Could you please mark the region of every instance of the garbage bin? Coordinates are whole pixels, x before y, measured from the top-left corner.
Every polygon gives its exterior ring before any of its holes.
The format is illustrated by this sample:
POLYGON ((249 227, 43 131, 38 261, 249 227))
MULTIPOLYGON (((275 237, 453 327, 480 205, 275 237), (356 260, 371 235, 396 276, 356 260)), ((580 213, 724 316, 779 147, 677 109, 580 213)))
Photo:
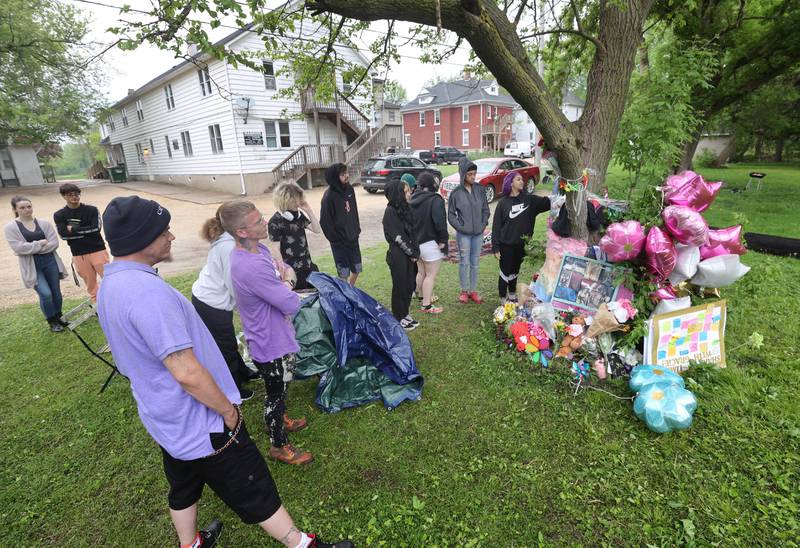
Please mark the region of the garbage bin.
POLYGON ((110 177, 112 183, 117 183, 126 182, 126 169, 124 163, 116 166, 111 167, 108 169, 110 177))

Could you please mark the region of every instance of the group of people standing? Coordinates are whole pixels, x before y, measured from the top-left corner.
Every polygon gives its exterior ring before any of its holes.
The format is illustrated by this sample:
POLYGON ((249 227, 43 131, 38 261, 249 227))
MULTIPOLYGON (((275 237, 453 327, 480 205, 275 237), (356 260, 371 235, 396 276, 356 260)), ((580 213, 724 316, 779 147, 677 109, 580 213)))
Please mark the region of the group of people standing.
MULTIPOLYGON (((292 321, 301 304, 296 290, 310 287, 307 277, 318 269, 311 258, 305 231, 323 232, 330 243, 338 276, 354 285, 363 267, 359 245, 360 227, 356 197, 344 164, 333 164, 324 174, 329 187, 323 196, 319 221, 297 185, 284 183, 274 191, 276 212, 268 221, 251 201, 239 200, 224 203, 202 226, 201 235, 211 244, 207 260, 192 288, 191 302, 159 276, 154 265, 171 259, 170 211, 156 202, 135 196, 113 198, 100 218, 97 208, 80 203, 80 188, 62 184, 66 206, 53 217, 59 233, 70 245, 76 268, 97 306, 98 317, 119 370, 129 379, 142 423, 161 449, 165 476, 169 484, 168 505, 181 548, 212 548, 223 527, 217 519, 202 531, 197 529, 197 503, 206 484, 246 523, 254 523, 288 547, 330 546, 351 547, 353 543, 324 544, 314 534, 301 533, 284 507, 262 454, 248 434, 239 406, 253 395, 243 384, 260 377, 265 384, 264 421, 270 440, 269 457, 293 465, 311 463, 313 455, 291 444, 287 434, 307 427, 306 418, 291 419, 286 410, 287 386, 292 379, 298 346, 292 321), (238 309, 256 372, 249 369, 240 355, 234 327, 234 307, 238 309), (272 253, 265 240, 277 243, 279 258, 272 253), (108 263, 106 242, 115 261, 108 263), (97 277, 104 277, 98 291, 97 277)), ((481 302, 477 289, 478 259, 490 213, 481 184, 475 184, 476 165, 464 159, 459 166, 461 184, 450 194, 447 214, 433 177, 424 173, 417 179, 407 176, 387 184, 383 229, 389 248, 385 257, 392 277, 391 311, 406 330, 419 325, 409 314, 413 293, 418 293, 422 313, 441 314, 433 288, 449 241, 447 222, 456 229, 460 260, 461 302, 481 302)), ((36 290, 44 314, 54 331, 62 329, 60 280, 68 275, 56 252, 58 240, 51 224, 35 218, 30 200, 18 196, 11 200, 16 219, 5 227, 6 238, 19 259, 24 283, 36 290)), ((531 234, 536 213, 549 209, 549 200, 528 195, 512 171, 504 184, 504 197, 495 213, 493 244, 501 263, 499 286, 501 297, 512 297, 521 260, 523 236, 531 234)))

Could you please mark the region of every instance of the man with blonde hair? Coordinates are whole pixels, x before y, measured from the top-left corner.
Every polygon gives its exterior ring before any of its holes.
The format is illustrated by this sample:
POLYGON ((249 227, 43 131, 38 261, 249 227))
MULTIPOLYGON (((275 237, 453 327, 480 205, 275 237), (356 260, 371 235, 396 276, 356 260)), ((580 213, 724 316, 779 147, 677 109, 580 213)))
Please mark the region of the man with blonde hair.
POLYGON ((282 259, 295 271, 297 278, 296 291, 311 288, 307 281, 309 274, 320 269, 312 262, 305 231, 310 228, 313 233, 321 233, 321 227, 313 211, 305 199, 303 190, 296 183, 286 183, 278 186, 273 193, 273 198, 277 211, 270 219, 268 223, 268 229, 269 239, 274 242, 278 242, 282 259))
POLYGON ((279 260, 274 260, 267 246, 259 242, 267 237, 267 225, 262 215, 251 201, 236 200, 223 205, 219 210, 221 225, 236 239, 236 246, 231 255, 231 278, 249 350, 255 364, 265 383, 264 419, 271 443, 269 454, 272 458, 288 464, 306 464, 313 460, 311 453, 295 447, 289 441, 287 433, 299 430, 306 426, 306 419, 291 420, 286 415, 285 401, 288 384, 292 379, 295 363, 295 354, 299 349, 291 319, 300 307, 298 295, 293 291, 294 283, 285 273, 291 269, 279 260))

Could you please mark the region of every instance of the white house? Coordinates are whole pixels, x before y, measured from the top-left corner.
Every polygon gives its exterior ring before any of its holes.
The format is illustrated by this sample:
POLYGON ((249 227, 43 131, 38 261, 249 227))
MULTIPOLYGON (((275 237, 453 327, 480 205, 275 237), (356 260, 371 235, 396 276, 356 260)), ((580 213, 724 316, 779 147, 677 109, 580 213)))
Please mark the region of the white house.
POLYGON ((35 147, 31 145, 0 144, 0 187, 40 185, 45 184, 35 147))
MULTIPOLYGON (((242 194, 262 193, 283 178, 297 180, 304 175, 311 184, 311 171, 336 161, 353 160, 355 152, 376 133, 370 128, 369 100, 350 101, 340 92, 332 103, 321 104, 310 92, 298 100, 279 96, 279 92, 292 84, 280 71, 282 64, 264 56, 261 61, 265 69, 263 73, 240 65, 236 68, 225 62, 198 54, 153 79, 112 106, 108 117, 100 127, 111 165, 125 163, 129 178, 173 183, 242 194)), ((229 35, 217 43, 235 51, 264 52, 261 38, 248 26, 229 35)), ((366 67, 370 63, 356 50, 337 46, 338 55, 366 67)), ((350 91, 339 75, 338 86, 346 92, 350 91)), ((298 36, 310 36, 299 28, 298 36)))
MULTIPOLYGON (((540 137, 538 130, 528 114, 523 110, 521 106, 516 105, 514 109, 514 120, 513 127, 514 139, 517 141, 529 141, 536 145, 540 137)), ((581 115, 584 108, 585 102, 570 92, 566 92, 561 108, 563 113, 569 121, 576 121, 581 115)))

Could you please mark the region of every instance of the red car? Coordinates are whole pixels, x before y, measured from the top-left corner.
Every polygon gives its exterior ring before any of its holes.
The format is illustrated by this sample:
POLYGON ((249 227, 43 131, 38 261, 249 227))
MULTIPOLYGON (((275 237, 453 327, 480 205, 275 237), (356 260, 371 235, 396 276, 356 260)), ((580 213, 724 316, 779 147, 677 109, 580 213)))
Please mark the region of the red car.
MULTIPOLYGON (((492 202, 497 196, 501 195, 503 179, 508 171, 515 171, 520 173, 526 182, 527 191, 532 193, 535 185, 539 179, 539 168, 522 159, 501 157, 499 158, 485 158, 473 161, 477 166, 476 181, 485 187, 487 201, 492 202)), ((460 184, 460 177, 457 171, 455 174, 445 177, 440 184, 439 193, 446 200, 450 192, 460 184)))

